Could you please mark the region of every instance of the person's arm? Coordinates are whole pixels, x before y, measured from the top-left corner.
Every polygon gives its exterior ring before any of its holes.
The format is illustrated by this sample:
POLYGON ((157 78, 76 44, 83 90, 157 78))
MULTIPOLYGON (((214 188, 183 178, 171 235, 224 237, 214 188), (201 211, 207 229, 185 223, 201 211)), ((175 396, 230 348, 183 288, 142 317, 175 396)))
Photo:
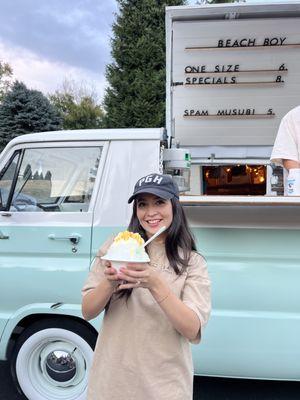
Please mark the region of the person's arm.
POLYGON ((89 320, 94 318, 102 312, 110 299, 116 287, 119 283, 116 269, 111 268, 110 262, 102 260, 101 258, 106 252, 113 239, 109 239, 101 248, 98 253, 82 290, 82 314, 85 320, 89 320))
POLYGON ((288 159, 284 159, 282 160, 284 168, 287 168, 285 169, 289 170, 293 168, 300 168, 300 162, 299 162, 292 160, 288 159))
POLYGON ((116 284, 112 281, 118 279, 116 272, 111 268, 107 268, 107 270, 113 270, 107 272, 113 280, 110 280, 104 277, 101 282, 93 289, 92 289, 85 294, 82 300, 82 314, 85 320, 90 320, 98 316, 104 309, 111 297, 115 289, 116 284))
POLYGON ((154 298, 157 302, 166 315, 173 326, 178 332, 189 340, 193 340, 196 338, 201 327, 200 325, 200 321, 197 315, 193 310, 183 303, 171 290, 166 283, 159 278, 158 277, 151 289, 149 289, 154 298))
POLYGON ((180 299, 173 293, 168 285, 157 272, 145 264, 128 264, 128 268, 120 268, 119 279, 127 280, 127 283, 119 285, 118 290, 140 287, 148 288, 151 293, 174 327, 178 332, 191 341, 197 342, 200 340, 201 330, 207 321, 210 311, 210 283, 205 264, 202 257, 194 254, 192 265, 188 267, 188 273, 183 290, 182 299, 180 299))
MULTIPOLYGON (((171 290, 167 283, 159 277, 157 273, 149 268, 141 270, 138 265, 130 267, 138 270, 124 269, 120 275, 119 273, 119 279, 123 279, 128 282, 119 286, 118 290, 140 287, 148 288, 154 298, 166 315, 176 330, 185 337, 190 340, 195 340, 200 329, 200 321, 196 313, 182 302, 171 290), (137 280, 141 282, 141 284, 137 286, 137 280)), ((146 268, 143 265, 142 268, 146 268)))

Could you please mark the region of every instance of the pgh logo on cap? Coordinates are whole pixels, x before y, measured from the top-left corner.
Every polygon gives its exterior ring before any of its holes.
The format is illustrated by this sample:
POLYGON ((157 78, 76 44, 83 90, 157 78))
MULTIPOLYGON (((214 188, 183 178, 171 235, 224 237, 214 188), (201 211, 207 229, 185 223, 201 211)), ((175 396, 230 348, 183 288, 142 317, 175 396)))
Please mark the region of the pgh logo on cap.
POLYGON ((159 175, 154 175, 150 174, 152 175, 148 175, 145 177, 140 179, 137 184, 140 186, 144 183, 149 183, 158 184, 158 185, 162 182, 163 178, 163 176, 159 175))
POLYGON ((163 175, 154 173, 141 178, 138 180, 135 186, 133 195, 129 198, 128 203, 132 202, 136 197, 138 195, 143 193, 147 193, 152 194, 167 200, 171 199, 174 197, 179 198, 179 190, 177 184, 175 183, 170 175, 163 175))

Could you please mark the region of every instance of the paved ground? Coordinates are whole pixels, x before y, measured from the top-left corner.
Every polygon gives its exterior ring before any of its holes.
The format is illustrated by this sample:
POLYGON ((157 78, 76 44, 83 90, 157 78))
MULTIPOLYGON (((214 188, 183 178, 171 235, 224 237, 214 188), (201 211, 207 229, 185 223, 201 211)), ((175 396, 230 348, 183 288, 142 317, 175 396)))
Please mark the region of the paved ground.
MULTIPOLYGON (((277 382, 267 381, 245 380, 195 377, 194 394, 194 400, 280 400, 299 400, 300 396, 300 382, 277 382)), ((12 383, 9 371, 8 364, 5 362, 0 362, 0 400, 26 400, 25 398, 17 393, 12 383)))
POLYGON ((9 371, 9 366, 7 362, 2 362, 1 360, 0 365, 0 400, 24 400, 24 397, 20 396, 15 389, 14 385, 13 385, 9 371))
POLYGON ((194 400, 300 400, 300 382, 282 382, 234 379, 208 378, 201 377, 196 377, 194 388, 194 400))

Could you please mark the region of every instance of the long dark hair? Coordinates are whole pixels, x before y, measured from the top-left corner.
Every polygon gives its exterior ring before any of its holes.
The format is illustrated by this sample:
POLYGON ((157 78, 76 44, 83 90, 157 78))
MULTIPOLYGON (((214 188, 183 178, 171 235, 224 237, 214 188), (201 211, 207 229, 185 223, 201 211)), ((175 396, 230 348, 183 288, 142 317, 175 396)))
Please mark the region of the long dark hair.
MULTIPOLYGON (((188 265, 191 251, 197 251, 195 241, 193 235, 188 226, 187 220, 182 206, 177 198, 173 197, 171 200, 173 215, 172 223, 166 232, 166 241, 165 239, 166 254, 171 267, 175 272, 176 274, 180 275, 185 270, 188 265), (182 256, 179 254, 182 253, 182 256)), ((142 236, 145 241, 148 239, 145 231, 140 224, 137 215, 137 202, 135 199, 133 206, 133 213, 128 228, 129 231, 133 232, 137 232, 142 236)))
MULTIPOLYGON (((177 275, 181 275, 186 269, 188 265, 191 253, 191 251, 197 251, 194 236, 189 228, 185 214, 182 206, 177 198, 173 197, 171 201, 173 213, 173 217, 171 225, 166 231, 166 238, 165 242, 166 254, 171 267, 177 275)), ((148 239, 145 231, 141 225, 137 217, 137 201, 135 198, 133 205, 133 211, 131 219, 127 229, 131 232, 139 233, 145 241, 148 239)), ((119 297, 123 297, 125 295, 128 299, 133 289, 120 290, 119 297)))

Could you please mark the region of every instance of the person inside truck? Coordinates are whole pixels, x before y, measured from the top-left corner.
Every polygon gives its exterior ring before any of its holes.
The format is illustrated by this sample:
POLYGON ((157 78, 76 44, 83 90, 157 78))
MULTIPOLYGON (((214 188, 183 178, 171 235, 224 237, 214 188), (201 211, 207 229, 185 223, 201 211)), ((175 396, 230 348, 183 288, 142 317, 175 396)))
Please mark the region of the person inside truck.
MULTIPOLYGON (((203 328, 207 323, 211 309, 210 290, 210 283, 205 260, 196 250, 195 242, 188 226, 184 211, 179 201, 179 191, 177 186, 169 175, 152 174, 140 179, 135 186, 134 191, 128 202, 133 202, 133 211, 128 230, 139 233, 146 242, 164 225, 167 229, 145 247, 150 258, 150 263, 129 263, 118 272, 112 268, 110 262, 96 258, 82 291, 82 312, 86 321, 94 318, 105 309, 105 314, 95 350, 88 384, 88 400, 118 400, 122 399, 151 400, 193 400, 193 366, 191 354, 190 343, 199 343, 203 328)), ((113 241, 109 239, 98 252, 98 256, 103 256, 113 241)))
POLYGON ((283 118, 282 118, 277 135, 273 148, 271 156, 271 161, 278 164, 283 165, 286 170, 288 170, 296 168, 300 168, 300 106, 299 106, 289 111, 283 118))

